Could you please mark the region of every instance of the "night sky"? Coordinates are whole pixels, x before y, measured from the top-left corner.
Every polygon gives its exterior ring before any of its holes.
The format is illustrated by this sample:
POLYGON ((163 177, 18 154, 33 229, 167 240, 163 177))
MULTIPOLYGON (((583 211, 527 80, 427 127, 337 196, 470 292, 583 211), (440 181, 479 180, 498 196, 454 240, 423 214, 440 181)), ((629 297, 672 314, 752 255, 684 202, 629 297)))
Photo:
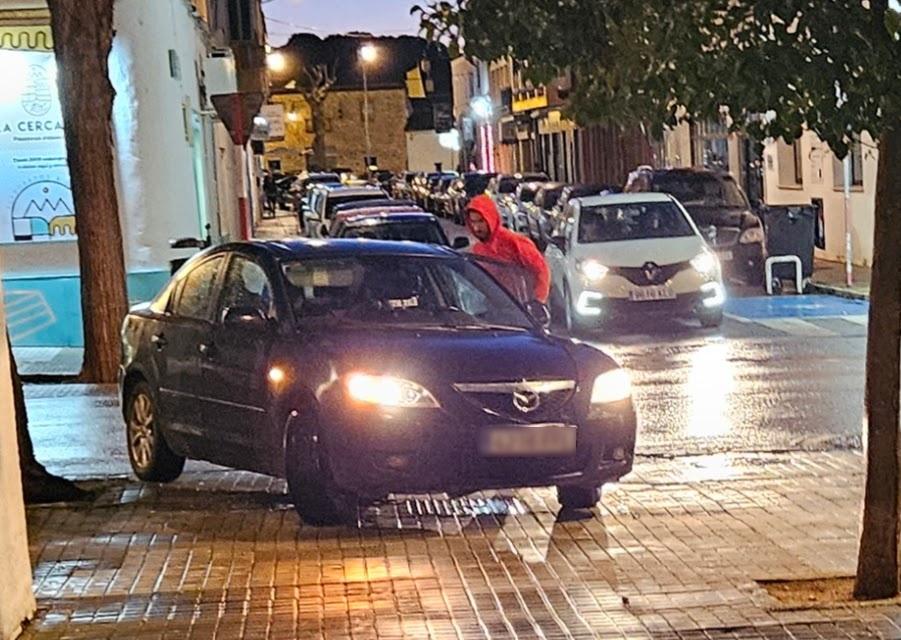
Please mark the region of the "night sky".
POLYGON ((283 44, 293 32, 313 32, 321 36, 352 31, 369 31, 376 35, 387 35, 416 34, 418 30, 418 21, 409 14, 410 8, 419 1, 425 4, 423 0, 264 0, 263 9, 267 18, 267 26, 270 44, 277 46, 283 44))

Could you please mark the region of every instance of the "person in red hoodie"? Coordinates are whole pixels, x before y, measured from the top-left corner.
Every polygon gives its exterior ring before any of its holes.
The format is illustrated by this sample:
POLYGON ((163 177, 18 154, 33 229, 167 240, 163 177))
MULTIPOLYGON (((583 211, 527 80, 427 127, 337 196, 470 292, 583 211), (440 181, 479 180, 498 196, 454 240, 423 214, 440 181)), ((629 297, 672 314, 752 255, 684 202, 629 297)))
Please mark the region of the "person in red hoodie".
POLYGON ((467 206, 466 223, 469 230, 478 241, 471 251, 476 255, 508 263, 512 263, 524 269, 531 277, 534 287, 534 297, 537 301, 547 304, 550 288, 550 272, 544 257, 538 250, 532 241, 503 227, 495 203, 487 195, 480 195, 473 198, 467 206))

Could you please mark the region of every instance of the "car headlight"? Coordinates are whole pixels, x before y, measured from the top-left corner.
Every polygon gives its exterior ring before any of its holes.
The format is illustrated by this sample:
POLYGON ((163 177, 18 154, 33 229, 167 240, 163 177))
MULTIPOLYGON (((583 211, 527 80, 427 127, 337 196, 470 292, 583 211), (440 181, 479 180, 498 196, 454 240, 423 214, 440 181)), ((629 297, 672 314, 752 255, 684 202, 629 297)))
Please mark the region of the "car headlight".
POLYGON ((747 229, 742 232, 739 237, 739 243, 744 244, 763 243, 765 238, 764 230, 759 226, 747 229))
POLYGON ((606 276, 609 271, 607 267, 595 260, 586 260, 579 262, 578 269, 583 276, 589 281, 596 282, 601 280, 606 276))
POLYGON ((699 273, 703 275, 714 275, 717 273, 719 266, 718 261, 714 254, 708 251, 704 251, 693 258, 690 262, 691 266, 699 273))
POLYGON ((618 368, 606 372, 596 377, 593 385, 591 397, 591 404, 607 404, 625 400, 631 398, 631 384, 628 376, 623 369, 618 368))
POLYGON ((405 408, 437 408, 439 404, 432 394, 422 386, 414 382, 390 376, 353 373, 347 377, 346 388, 350 397, 358 402, 386 407, 405 408))

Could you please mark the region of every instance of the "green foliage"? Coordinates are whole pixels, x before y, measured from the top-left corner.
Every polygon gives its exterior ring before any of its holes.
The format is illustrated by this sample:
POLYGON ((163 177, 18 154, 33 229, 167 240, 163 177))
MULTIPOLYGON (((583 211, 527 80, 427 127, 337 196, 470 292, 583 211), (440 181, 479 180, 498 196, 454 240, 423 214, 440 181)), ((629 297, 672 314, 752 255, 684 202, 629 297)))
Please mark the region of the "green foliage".
POLYGON ((690 119, 720 119, 758 139, 782 137, 791 142, 807 125, 843 157, 849 136, 866 130, 875 136, 901 119, 901 19, 885 0, 628 0, 459 0, 414 7, 426 36, 461 47, 468 55, 488 60, 508 55, 527 64, 528 78, 541 82, 568 72, 574 79, 569 108, 578 121, 644 122, 653 132, 690 119))

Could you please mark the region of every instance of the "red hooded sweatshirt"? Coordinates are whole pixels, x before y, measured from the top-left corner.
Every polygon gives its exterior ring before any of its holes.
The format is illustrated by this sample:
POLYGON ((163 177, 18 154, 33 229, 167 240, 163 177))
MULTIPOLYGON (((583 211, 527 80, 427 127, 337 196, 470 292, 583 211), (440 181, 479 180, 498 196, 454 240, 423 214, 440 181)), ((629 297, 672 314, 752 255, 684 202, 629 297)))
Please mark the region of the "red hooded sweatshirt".
MULTIPOLYGON (((472 199, 467 207, 467 211, 476 211, 484 218, 491 232, 490 238, 486 242, 478 241, 471 251, 477 255, 519 265, 531 275, 534 282, 534 298, 543 303, 547 303, 550 287, 550 272, 544 257, 530 239, 515 233, 502 226, 496 204, 487 195, 479 195, 472 199)), ((469 226, 469 219, 467 215, 467 226, 469 226)))

